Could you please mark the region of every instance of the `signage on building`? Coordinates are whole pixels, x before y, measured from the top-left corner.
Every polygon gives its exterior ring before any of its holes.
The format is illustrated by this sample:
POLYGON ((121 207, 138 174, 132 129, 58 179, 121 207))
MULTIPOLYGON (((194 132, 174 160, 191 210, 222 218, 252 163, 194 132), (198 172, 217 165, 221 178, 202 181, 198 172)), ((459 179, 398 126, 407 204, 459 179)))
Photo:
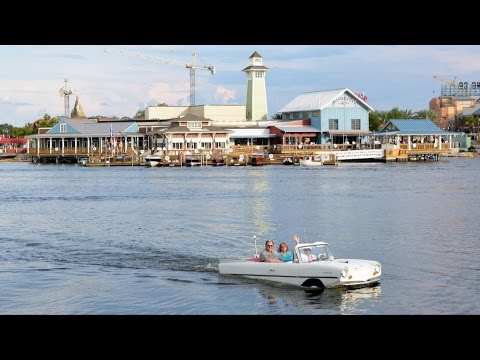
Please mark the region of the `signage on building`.
POLYGON ((441 96, 480 96, 480 81, 474 81, 470 82, 464 81, 466 82, 459 82, 458 85, 452 84, 445 84, 441 86, 441 96))
POLYGON ((473 89, 480 88, 480 81, 475 82, 474 80, 469 86, 469 83, 467 82, 459 82, 458 84, 458 88, 461 89, 468 89, 469 87, 473 89))
POLYGON ((344 94, 342 95, 341 95, 332 101, 332 106, 335 107, 355 107, 357 103, 357 100, 350 97, 344 94))
POLYGON ((355 95, 361 99, 365 102, 367 102, 368 97, 362 92, 363 93, 357 92, 355 92, 355 95))

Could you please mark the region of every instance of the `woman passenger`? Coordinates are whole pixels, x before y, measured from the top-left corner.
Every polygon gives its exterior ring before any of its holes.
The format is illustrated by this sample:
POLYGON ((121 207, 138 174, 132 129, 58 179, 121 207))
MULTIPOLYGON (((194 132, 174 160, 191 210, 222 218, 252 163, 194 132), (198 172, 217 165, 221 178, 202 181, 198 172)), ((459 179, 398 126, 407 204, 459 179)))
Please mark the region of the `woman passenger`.
POLYGON ((279 259, 283 261, 284 262, 291 262, 293 261, 293 257, 292 253, 288 250, 288 246, 287 243, 283 242, 281 244, 280 242, 278 249, 278 253, 279 259))

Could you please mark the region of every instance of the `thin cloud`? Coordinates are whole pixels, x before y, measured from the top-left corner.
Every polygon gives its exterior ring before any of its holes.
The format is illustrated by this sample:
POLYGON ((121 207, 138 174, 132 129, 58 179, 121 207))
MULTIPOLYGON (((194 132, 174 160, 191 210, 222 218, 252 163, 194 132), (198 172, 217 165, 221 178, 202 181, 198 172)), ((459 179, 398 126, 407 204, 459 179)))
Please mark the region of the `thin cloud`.
POLYGON ((222 86, 217 86, 215 90, 214 98, 217 103, 223 104, 227 104, 236 99, 236 93, 234 89, 228 89, 222 86))

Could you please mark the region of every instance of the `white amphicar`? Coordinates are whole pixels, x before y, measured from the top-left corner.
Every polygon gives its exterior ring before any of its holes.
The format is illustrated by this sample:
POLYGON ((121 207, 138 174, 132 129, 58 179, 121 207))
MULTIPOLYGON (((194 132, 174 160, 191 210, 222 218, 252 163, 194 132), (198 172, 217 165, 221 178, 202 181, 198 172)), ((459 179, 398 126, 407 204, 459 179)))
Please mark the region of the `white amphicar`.
POLYGON ((290 284, 308 288, 361 287, 374 285, 380 281, 381 273, 381 265, 378 261, 356 259, 336 258, 330 246, 326 242, 298 243, 294 250, 294 262, 279 263, 267 262, 260 262, 257 255, 251 258, 237 259, 219 259, 219 274, 236 275, 254 279, 258 279, 290 284))

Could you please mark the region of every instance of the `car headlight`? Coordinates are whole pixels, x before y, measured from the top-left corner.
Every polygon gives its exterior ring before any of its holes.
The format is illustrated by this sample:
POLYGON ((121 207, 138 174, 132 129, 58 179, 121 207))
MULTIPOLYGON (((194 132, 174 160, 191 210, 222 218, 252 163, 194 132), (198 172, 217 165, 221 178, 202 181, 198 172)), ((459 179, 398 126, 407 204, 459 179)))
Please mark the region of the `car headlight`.
POLYGON ((348 275, 349 270, 348 267, 344 267, 341 273, 341 277, 344 278, 346 278, 348 275))

